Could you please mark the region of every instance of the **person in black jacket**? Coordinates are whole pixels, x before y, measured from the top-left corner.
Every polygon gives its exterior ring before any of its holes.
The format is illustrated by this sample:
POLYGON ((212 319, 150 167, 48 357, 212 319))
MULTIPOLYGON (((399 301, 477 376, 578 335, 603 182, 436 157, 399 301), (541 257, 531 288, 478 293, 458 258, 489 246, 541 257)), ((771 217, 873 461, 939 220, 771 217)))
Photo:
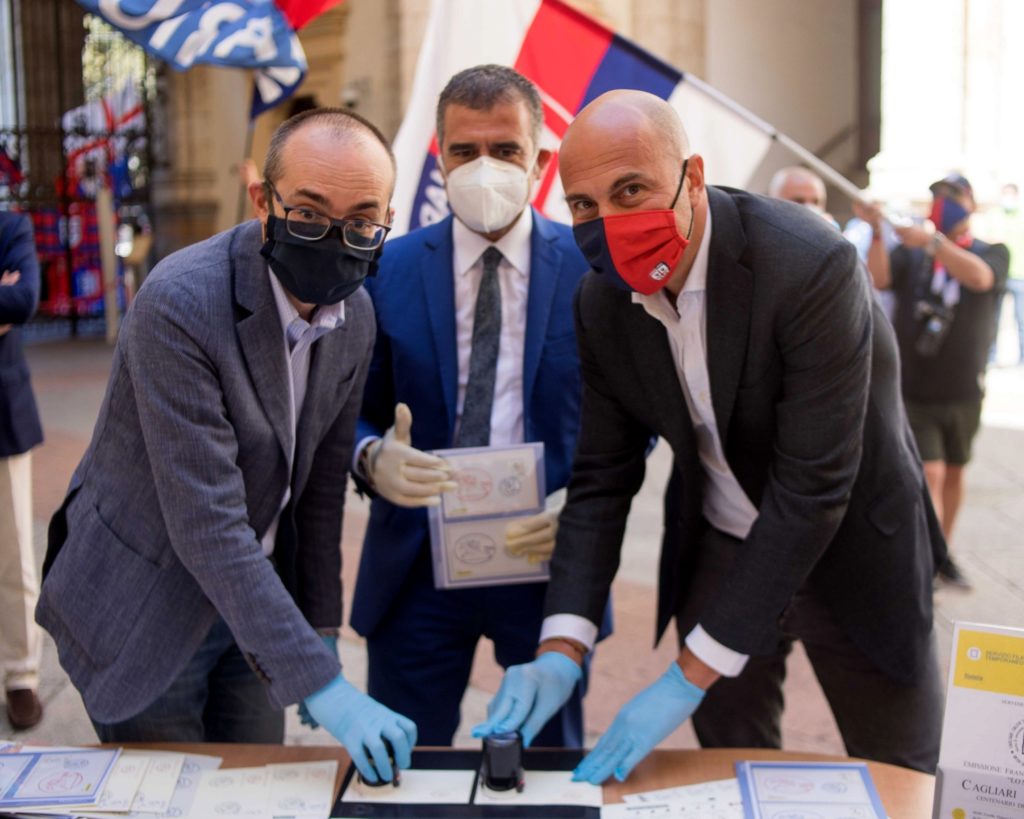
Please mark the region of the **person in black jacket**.
POLYGON ((42 441, 42 431, 22 346, 21 326, 31 318, 38 304, 40 279, 30 218, 20 214, 0 213, 0 646, 8 721, 14 729, 27 729, 40 721, 43 709, 37 695, 41 639, 41 632, 32 618, 38 594, 32 533, 31 449, 42 441))
POLYGON ((592 266, 576 292, 575 317, 583 383, 580 432, 551 566, 544 636, 534 662, 510 668, 478 734, 507 731, 542 720, 570 691, 618 567, 629 504, 643 482, 646 450, 654 433, 673 448, 674 466, 666 491, 657 617, 658 637, 674 617, 681 651, 663 675, 626 704, 574 775, 596 784, 613 775, 621 781, 646 754, 692 715, 697 736, 704 747, 779 747, 786 657, 796 639, 803 643, 850 754, 932 772, 938 757, 942 692, 933 636, 932 580, 946 550, 902 405, 896 339, 874 300, 854 247, 818 216, 797 205, 705 183, 703 158, 691 149, 676 112, 660 98, 637 91, 613 91, 600 96, 576 117, 561 143, 560 170, 577 242, 592 266))

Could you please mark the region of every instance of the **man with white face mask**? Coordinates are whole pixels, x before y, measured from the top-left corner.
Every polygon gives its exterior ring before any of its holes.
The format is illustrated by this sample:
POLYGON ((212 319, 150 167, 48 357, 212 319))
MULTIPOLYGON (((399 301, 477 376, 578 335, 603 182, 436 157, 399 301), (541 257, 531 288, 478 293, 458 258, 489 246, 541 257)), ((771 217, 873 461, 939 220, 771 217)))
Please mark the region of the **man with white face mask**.
MULTIPOLYGON (((417 723, 421 745, 450 745, 459 722, 459 709, 480 637, 492 639, 496 659, 504 668, 533 657, 539 636, 546 583, 435 590, 425 506, 438 504, 440 493, 453 486, 447 462, 426 452, 451 447, 545 443, 546 488, 553 493, 566 485, 577 434, 581 379, 571 312, 572 293, 587 267, 568 227, 548 221, 528 205, 534 188, 552 156, 538 145, 544 118, 538 91, 527 79, 508 67, 484 65, 455 74, 440 96, 437 115, 439 158, 454 216, 389 243, 377 277, 369 286, 377 314, 378 336, 358 429, 354 471, 374 494, 350 622, 368 640, 370 692, 381 701, 402 709, 417 723)), ((508 528, 505 549, 546 562, 554 548, 557 508, 508 528)), ((582 740, 581 684, 565 706, 543 729, 523 738, 542 745, 581 746, 582 740)))

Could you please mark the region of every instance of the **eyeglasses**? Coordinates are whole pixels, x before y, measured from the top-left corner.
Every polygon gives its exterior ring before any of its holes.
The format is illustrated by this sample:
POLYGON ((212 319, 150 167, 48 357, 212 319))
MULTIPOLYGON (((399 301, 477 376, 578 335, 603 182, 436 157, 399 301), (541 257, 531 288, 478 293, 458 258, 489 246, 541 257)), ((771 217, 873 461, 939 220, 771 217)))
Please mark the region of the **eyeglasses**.
POLYGON ((293 237, 307 241, 317 241, 336 231, 345 245, 355 250, 375 250, 381 246, 390 230, 390 226, 362 219, 334 219, 308 207, 302 206, 287 206, 271 182, 266 182, 267 186, 284 211, 287 231, 293 237))

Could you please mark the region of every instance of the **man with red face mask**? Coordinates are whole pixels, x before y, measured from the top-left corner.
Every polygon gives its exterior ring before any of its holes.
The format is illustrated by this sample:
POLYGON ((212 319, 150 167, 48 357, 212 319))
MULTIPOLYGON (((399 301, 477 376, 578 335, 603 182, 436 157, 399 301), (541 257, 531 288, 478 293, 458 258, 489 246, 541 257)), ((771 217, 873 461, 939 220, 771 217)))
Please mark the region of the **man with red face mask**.
POLYGON ((794 640, 802 640, 850 754, 933 771, 938 754, 942 696, 932 630, 932 567, 945 557, 945 544, 928 496, 901 400, 895 337, 874 301, 853 247, 821 218, 803 209, 738 190, 705 186, 703 157, 691 151, 676 113, 665 101, 641 91, 613 91, 587 105, 569 128, 560 151, 561 174, 578 244, 592 265, 576 293, 575 315, 583 381, 581 427, 566 504, 561 515, 538 657, 508 671, 478 735, 533 725, 567 696, 583 650, 591 648, 603 600, 617 570, 627 512, 643 481, 646 443, 656 433, 672 446, 676 460, 665 497, 665 531, 660 566, 657 635, 675 617, 681 652, 663 676, 628 702, 574 776, 596 784, 613 775, 621 781, 648 752, 690 717, 703 746, 779 747, 785 660, 794 640))
MULTIPOLYGON (((969 218, 975 207, 971 185, 965 177, 954 173, 933 184, 931 219, 923 225, 895 228, 902 243, 891 253, 891 275, 875 283, 881 288, 891 288, 897 297, 893 323, 900 346, 904 398, 934 506, 948 542, 963 496, 963 475, 980 422, 984 373, 988 352, 995 337, 997 294, 1006 287, 1010 255, 1005 245, 985 243, 972 237, 969 218)), ((938 567, 939 577, 952 586, 968 589, 971 583, 951 556, 938 567)))

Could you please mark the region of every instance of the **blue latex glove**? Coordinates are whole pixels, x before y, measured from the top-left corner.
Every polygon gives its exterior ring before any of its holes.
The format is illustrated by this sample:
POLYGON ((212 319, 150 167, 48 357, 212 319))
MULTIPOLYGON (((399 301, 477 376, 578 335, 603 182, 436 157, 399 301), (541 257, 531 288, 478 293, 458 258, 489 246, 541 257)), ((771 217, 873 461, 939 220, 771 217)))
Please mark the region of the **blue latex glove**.
POLYGON ((519 730, 523 738, 524 746, 528 747, 536 735, 569 698, 582 673, 580 666, 563 654, 556 652, 546 652, 533 661, 508 668, 497 694, 488 706, 488 720, 472 728, 472 736, 479 738, 493 734, 519 730))
POLYGON ((366 782, 391 781, 394 776, 385 741, 389 742, 398 768, 409 768, 411 763, 411 751, 416 742, 417 730, 413 721, 390 710, 354 687, 339 674, 333 681, 304 700, 310 715, 344 746, 366 782))
MULTIPOLYGON (((319 723, 315 720, 311 716, 305 702, 298 703, 298 714, 300 719, 300 723, 309 727, 314 730, 320 727, 319 723)), ((335 657, 338 657, 337 637, 332 635, 320 635, 323 642, 335 657)))
POLYGON ((624 781, 635 766, 665 738, 686 721, 698 707, 705 695, 704 691, 686 679, 677 663, 673 662, 667 672, 623 706, 608 730, 573 772, 573 781, 586 781, 598 786, 614 773, 617 780, 624 781))

